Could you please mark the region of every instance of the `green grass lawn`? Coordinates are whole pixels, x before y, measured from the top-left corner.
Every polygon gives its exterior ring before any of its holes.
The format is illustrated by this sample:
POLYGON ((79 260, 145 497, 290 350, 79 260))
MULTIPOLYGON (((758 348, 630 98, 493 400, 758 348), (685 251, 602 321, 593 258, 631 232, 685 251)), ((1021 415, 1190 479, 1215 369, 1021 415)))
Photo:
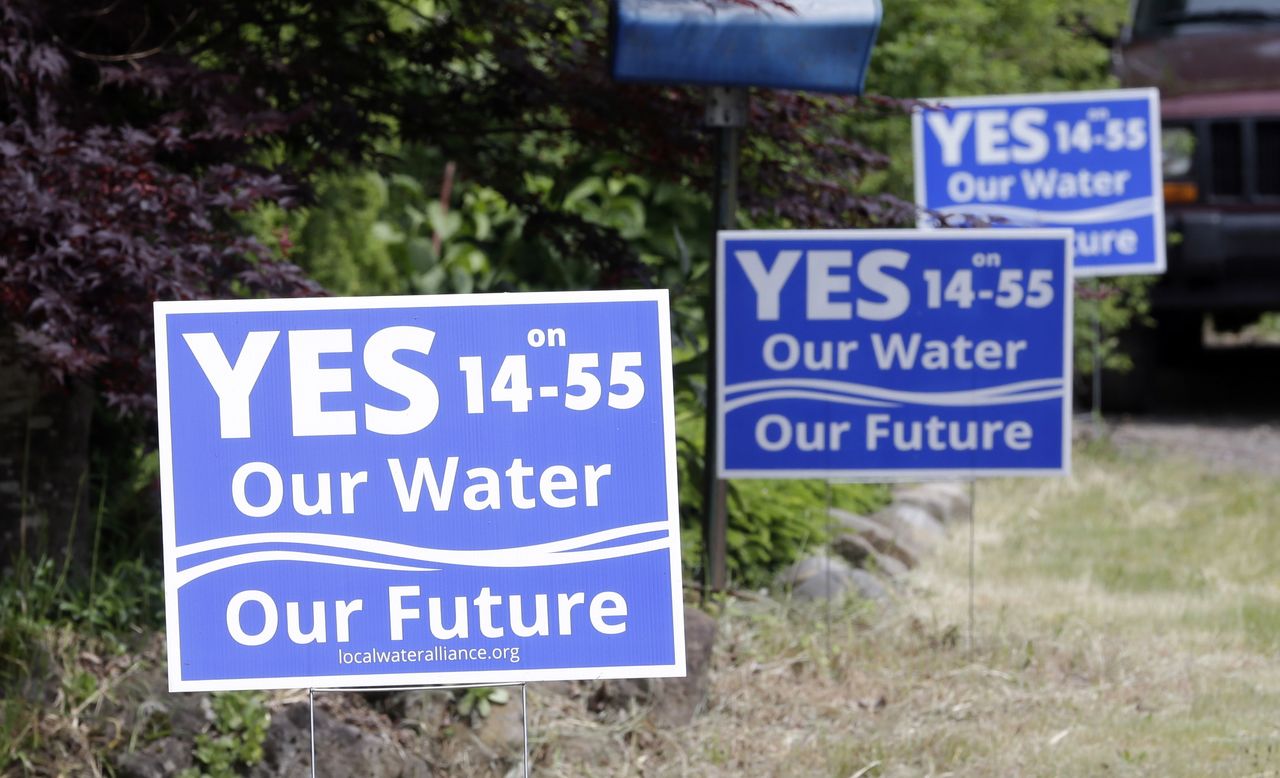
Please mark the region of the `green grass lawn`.
MULTIPOLYGON (((977 510, 977 665, 1010 676, 1028 705, 1021 715, 994 707, 988 713, 1005 724, 999 736, 989 739, 975 730, 965 738, 990 749, 987 760, 963 760, 947 767, 961 774, 1093 775, 1280 775, 1280 508, 1280 491, 1270 477, 1211 473, 1194 461, 1165 453, 1117 452, 1103 443, 1077 450, 1075 475, 1071 479, 991 482, 980 486, 977 510)), ((967 549, 959 537, 951 544, 919 581, 935 598, 924 612, 937 611, 967 596, 967 549)), ((989 698, 994 690, 984 683, 971 691, 977 699, 989 698)))
MULTIPOLYGON (((962 524, 915 575, 904 598, 884 614, 855 604, 834 608, 731 602, 723 615, 712 696, 705 713, 685 732, 615 738, 618 752, 592 774, 833 776, 1280 776, 1280 489, 1266 476, 1213 474, 1166 452, 1126 453, 1096 442, 1078 449, 1072 478, 983 481, 977 489, 976 621, 972 651, 968 646, 968 529, 962 524)), ((575 764, 549 765, 543 774, 574 775, 575 764)))

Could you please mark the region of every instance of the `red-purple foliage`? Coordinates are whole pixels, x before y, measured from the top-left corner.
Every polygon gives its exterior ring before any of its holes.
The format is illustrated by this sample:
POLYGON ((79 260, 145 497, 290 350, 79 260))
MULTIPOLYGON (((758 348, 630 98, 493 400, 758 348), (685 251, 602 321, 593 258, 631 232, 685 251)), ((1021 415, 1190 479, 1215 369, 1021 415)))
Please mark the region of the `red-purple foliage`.
POLYGON ((274 260, 265 248, 233 227, 231 215, 268 201, 287 204, 290 189, 279 175, 248 163, 249 137, 280 130, 288 121, 270 113, 262 117, 221 115, 220 99, 232 96, 225 85, 193 68, 161 67, 133 71, 127 64, 75 61, 50 19, 72 15, 67 4, 0 1, 0 89, 0 308, 31 362, 56 380, 94 378, 109 401, 126 410, 148 405, 152 394, 151 302, 158 299, 185 299, 252 294, 298 295, 319 291, 293 266, 274 260), (123 109, 131 103, 144 108, 128 117, 123 109), (200 105, 200 111, 183 110, 184 104, 200 105))
MULTIPOLYGON (((554 175, 558 163, 536 149, 553 146, 584 158, 610 151, 641 175, 707 187, 711 171, 710 135, 701 128, 704 94, 699 90, 615 85, 607 73, 606 3, 557 0, 441 0, 429 19, 401 0, 347 0, 332 3, 256 0, 0 0, 0 316, 15 327, 31 361, 55 379, 91 379, 118 408, 146 406, 151 395, 151 301, 160 299, 317 293, 300 272, 244 233, 232 215, 268 202, 288 207, 305 193, 312 170, 370 156, 390 136, 436 148, 466 176, 493 186, 527 214, 524 238, 551 246, 560 261, 595 265, 604 284, 645 283, 643 266, 620 236, 527 194, 525 174, 538 166, 554 175)), ((899 112, 897 101, 825 98, 763 91, 753 98, 749 136, 765 141, 748 144, 744 154, 743 207, 758 220, 800 227, 868 225, 910 221, 912 207, 892 198, 859 196, 853 189, 863 170, 884 164, 883 157, 844 136, 850 112, 899 112)))

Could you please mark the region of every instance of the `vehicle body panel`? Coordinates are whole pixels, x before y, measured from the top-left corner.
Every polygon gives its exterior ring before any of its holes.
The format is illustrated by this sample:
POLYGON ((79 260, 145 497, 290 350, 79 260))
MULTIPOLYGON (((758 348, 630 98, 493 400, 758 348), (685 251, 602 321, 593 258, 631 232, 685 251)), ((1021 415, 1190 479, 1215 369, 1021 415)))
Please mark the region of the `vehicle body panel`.
POLYGON ((1242 323, 1261 312, 1280 309, 1280 4, 1254 0, 1140 0, 1134 4, 1133 25, 1116 50, 1116 72, 1124 86, 1155 86, 1160 88, 1164 131, 1190 133, 1194 144, 1189 172, 1181 176, 1166 174, 1166 182, 1186 184, 1195 195, 1194 202, 1166 202, 1166 221, 1170 235, 1167 273, 1151 292, 1155 308, 1213 313, 1218 320, 1242 323))

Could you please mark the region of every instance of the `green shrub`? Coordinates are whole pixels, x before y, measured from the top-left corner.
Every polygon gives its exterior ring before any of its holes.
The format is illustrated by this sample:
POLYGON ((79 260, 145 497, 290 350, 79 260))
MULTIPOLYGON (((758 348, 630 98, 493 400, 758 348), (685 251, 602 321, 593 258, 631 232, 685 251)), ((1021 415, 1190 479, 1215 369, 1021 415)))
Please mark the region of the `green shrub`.
POLYGON ((493 705, 506 705, 510 700, 510 694, 507 688, 500 687, 473 687, 459 690, 454 699, 455 710, 460 717, 469 719, 474 723, 476 719, 483 719, 490 715, 493 705))
POLYGON ((162 571, 140 560, 126 560, 98 573, 91 579, 69 583, 65 572, 47 558, 36 562, 19 561, 5 576, 0 586, 0 683, 6 684, 23 674, 31 649, 53 628, 69 628, 92 636, 110 651, 121 652, 138 633, 161 626, 164 615, 162 571))
POLYGON ((85 655, 108 656, 121 654, 158 629, 163 622, 163 588, 160 570, 139 560, 124 561, 91 575, 69 576, 65 569, 46 558, 36 561, 20 560, 0 578, 0 774, 19 765, 29 774, 51 757, 47 749, 58 747, 58 733, 75 726, 76 710, 102 695, 101 680, 83 660, 85 655))
POLYGON ((1129 328, 1150 326, 1150 307, 1146 292, 1156 279, 1151 276, 1129 276, 1104 279, 1087 279, 1078 282, 1075 304, 1074 345, 1075 370, 1080 376, 1092 374, 1096 357, 1104 368, 1125 371, 1133 367, 1132 357, 1121 348, 1120 336, 1129 328))
POLYGON ((194 756, 200 767, 191 767, 179 773, 179 778, 228 778, 242 773, 243 769, 256 764, 262 760, 264 752, 263 748, 270 722, 270 716, 259 693, 251 692, 216 693, 212 697, 213 720, 212 731, 197 735, 194 756))
POLYGON ((830 538, 831 527, 827 508, 837 507, 859 513, 870 512, 888 501, 887 488, 878 485, 834 483, 808 479, 804 480, 758 480, 730 482, 727 492, 729 519, 727 538, 729 575, 739 586, 756 587, 767 584, 775 570, 799 558, 830 538))
MULTIPOLYGON (((888 502, 889 492, 884 485, 840 483, 809 479, 805 480, 731 480, 726 487, 728 522, 726 537, 726 562, 731 588, 756 588, 767 584, 777 570, 798 559, 830 538, 829 506, 860 513, 870 512, 888 502)), ((702 494, 704 479, 704 460, 702 452, 703 411, 691 394, 681 395, 682 412, 677 414, 680 499, 682 510, 682 551, 686 577, 698 577, 704 564, 702 494)))

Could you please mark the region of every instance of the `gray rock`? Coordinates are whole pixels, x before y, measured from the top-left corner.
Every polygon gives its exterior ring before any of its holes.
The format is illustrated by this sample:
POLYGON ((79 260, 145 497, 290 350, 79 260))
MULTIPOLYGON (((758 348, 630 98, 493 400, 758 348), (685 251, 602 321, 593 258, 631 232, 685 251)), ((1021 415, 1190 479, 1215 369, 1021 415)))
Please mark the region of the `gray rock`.
POLYGON ((871 516, 870 519, 880 524, 900 539, 904 539, 918 547, 930 548, 945 537, 946 533, 945 527, 927 511, 916 506, 900 503, 894 503, 871 516))
POLYGON ((718 625, 714 618, 702 611, 686 606, 684 619, 685 623, 686 676, 682 678, 640 679, 612 679, 601 682, 589 699, 588 706, 591 710, 622 709, 648 705, 650 720, 658 727, 673 728, 688 725, 705 700, 709 686, 709 677, 718 625))
POLYGON ((971 504, 969 487, 966 482, 942 481, 900 486, 894 490, 894 502, 916 506, 930 513, 936 519, 943 524, 968 521, 971 504))
POLYGON ((531 689, 531 693, 535 688, 539 695, 543 695, 553 697, 576 698, 581 696, 582 689, 581 682, 575 681, 543 681, 538 683, 531 689))
POLYGON ((910 570, 904 563, 893 557, 881 554, 877 554, 873 559, 873 564, 864 569, 881 574, 893 581, 903 581, 907 576, 910 570))
POLYGON ((856 567, 865 567, 868 560, 879 553, 869 542, 859 535, 851 533, 846 533, 836 536, 831 542, 831 549, 847 562, 856 567))
POLYGON ((686 666, 686 677, 657 679, 653 683, 652 706, 650 715, 654 723, 660 727, 673 728, 688 725, 706 700, 710 682, 709 678, 718 625, 714 618, 701 610, 686 606, 684 613, 686 666))
POLYGON ((834 508, 829 511, 832 518, 848 534, 856 534, 865 540, 880 553, 898 560, 909 568, 915 567, 923 555, 922 550, 909 540, 899 537, 882 524, 867 518, 834 508))
POLYGON ((388 691, 366 691, 362 695, 373 707, 401 725, 427 732, 440 726, 451 704, 451 696, 448 691, 428 689, 388 691))
POLYGON ((478 720, 473 719, 475 735, 480 742, 504 759, 518 761, 523 757, 524 735, 524 714, 521 703, 519 688, 509 688, 509 698, 507 703, 491 705, 489 714, 478 720))
POLYGON ((544 746, 546 765, 540 765, 540 772, 558 775, 571 775, 566 769, 583 770, 589 775, 608 775, 612 757, 622 748, 608 732, 582 728, 573 731, 560 734, 544 746))
POLYGON ((862 569, 854 569, 851 576, 853 587, 859 597, 865 600, 876 601, 881 601, 887 598, 890 593, 884 582, 874 574, 862 569))
MULTIPOLYGON (((132 751, 118 754, 112 757, 116 775, 132 778, 156 778, 173 775, 193 765, 194 737, 207 727, 212 718, 208 693, 169 693, 167 676, 161 666, 145 662, 138 670, 122 679, 113 691, 114 706, 108 708, 106 715, 119 718, 126 730, 151 735, 158 732, 171 733, 132 751)), ((139 743, 146 742, 146 737, 141 737, 139 743)))
POLYGON ((775 578, 775 587, 781 590, 790 591, 793 595, 808 599, 808 594, 812 593, 818 596, 828 596, 844 588, 854 567, 838 556, 813 555, 798 560, 780 571, 775 578), (830 592, 825 594, 824 585, 830 585, 830 592))
POLYGON ((907 566, 897 559, 875 549, 868 540, 859 535, 850 533, 836 537, 831 544, 833 550, 851 564, 868 571, 882 573, 892 580, 901 580, 908 572, 907 566))
MULTIPOLYGON (((362 726, 338 719, 318 705, 315 710, 316 776, 365 776, 369 778, 429 778, 431 771, 427 760, 421 755, 409 752, 398 743, 386 727, 370 726, 367 722, 362 726)), ((263 762, 255 766, 248 774, 254 778, 310 778, 310 756, 309 707, 306 701, 289 705, 273 714, 265 745, 263 762)))
POLYGON ((193 760, 190 743, 182 741, 174 737, 166 737, 151 743, 139 750, 124 754, 115 761, 116 775, 120 778, 167 778, 193 765, 193 760))
POLYGON ((808 601, 824 599, 838 599, 853 593, 865 599, 880 600, 888 596, 888 589, 874 576, 866 571, 855 568, 839 556, 810 556, 797 562, 780 572, 776 579, 776 585, 780 588, 789 591, 794 598, 808 601))

